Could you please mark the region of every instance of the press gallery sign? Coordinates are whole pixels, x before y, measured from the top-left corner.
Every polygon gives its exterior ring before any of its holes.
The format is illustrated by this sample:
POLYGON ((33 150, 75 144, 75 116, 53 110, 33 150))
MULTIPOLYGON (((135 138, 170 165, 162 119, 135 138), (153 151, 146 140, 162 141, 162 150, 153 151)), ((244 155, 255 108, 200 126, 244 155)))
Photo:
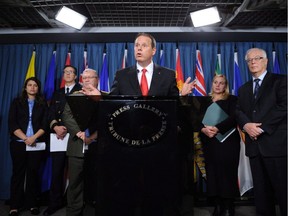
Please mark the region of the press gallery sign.
POLYGON ((112 137, 116 141, 129 146, 141 147, 151 145, 157 143, 167 132, 167 118, 168 114, 156 107, 152 105, 144 103, 132 102, 127 104, 126 104, 118 108, 109 115, 108 125, 108 129, 109 133, 112 137))

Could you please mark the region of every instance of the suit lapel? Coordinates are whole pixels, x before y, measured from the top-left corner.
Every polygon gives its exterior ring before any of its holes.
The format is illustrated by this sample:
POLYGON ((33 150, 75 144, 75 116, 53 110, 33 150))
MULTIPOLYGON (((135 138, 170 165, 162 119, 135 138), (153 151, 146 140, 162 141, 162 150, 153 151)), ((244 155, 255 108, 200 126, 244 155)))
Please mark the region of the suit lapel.
POLYGON ((72 89, 71 90, 70 94, 74 93, 73 92, 81 90, 81 86, 80 85, 76 83, 72 89))
POLYGON ((138 95, 142 95, 141 89, 139 83, 137 73, 137 69, 135 64, 135 67, 131 67, 129 71, 127 73, 127 77, 129 78, 128 81, 131 86, 131 87, 136 94, 138 95))
POLYGON ((253 92, 254 91, 253 86, 253 80, 252 80, 248 83, 247 90, 247 99, 250 98, 251 100, 251 104, 254 104, 255 102, 255 100, 253 92))
POLYGON ((267 86, 269 83, 270 75, 272 74, 268 73, 267 73, 264 78, 258 91, 258 94, 256 100, 255 98, 255 103, 257 103, 259 99, 260 99, 263 94, 264 91, 265 93, 265 89, 268 89, 267 86))
POLYGON ((161 74, 161 69, 155 64, 154 63, 153 74, 150 87, 148 94, 149 95, 156 95, 157 93, 157 89, 159 85, 160 82, 159 82, 162 72, 161 74))

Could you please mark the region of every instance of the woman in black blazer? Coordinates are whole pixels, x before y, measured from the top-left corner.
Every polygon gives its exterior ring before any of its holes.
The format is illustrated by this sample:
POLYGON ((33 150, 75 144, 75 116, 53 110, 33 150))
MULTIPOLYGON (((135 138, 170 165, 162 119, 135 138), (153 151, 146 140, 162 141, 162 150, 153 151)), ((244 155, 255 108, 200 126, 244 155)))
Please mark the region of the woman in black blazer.
POLYGON ((47 104, 41 93, 41 83, 37 78, 31 77, 25 81, 21 96, 14 99, 10 107, 8 123, 9 125, 9 130, 11 137, 10 148, 13 170, 11 180, 10 205, 10 209, 9 216, 18 216, 18 212, 20 208, 28 208, 33 215, 38 215, 40 212, 37 203, 37 196, 40 191, 39 178, 39 173, 44 151, 26 151, 26 147, 28 146, 32 147, 36 145, 40 142, 45 142, 44 134, 46 130, 47 124, 46 118, 47 114, 47 104))
MULTIPOLYGON (((237 99, 236 97, 229 94, 228 82, 224 75, 215 75, 212 84, 212 90, 210 94, 211 98, 211 104, 216 103, 228 116, 227 118, 223 118, 224 120, 215 125, 203 125, 201 132, 201 138, 204 145, 204 152, 206 169, 207 179, 207 194, 215 203, 215 208, 212 216, 230 216, 234 215, 234 208, 233 199, 239 196, 238 179, 238 168, 240 148, 240 137, 237 128, 235 116, 235 110, 237 99), (236 130, 222 142, 221 142, 216 138, 217 134, 224 134, 232 129, 236 130)), ((211 116, 215 116, 215 112, 213 112, 211 116)))

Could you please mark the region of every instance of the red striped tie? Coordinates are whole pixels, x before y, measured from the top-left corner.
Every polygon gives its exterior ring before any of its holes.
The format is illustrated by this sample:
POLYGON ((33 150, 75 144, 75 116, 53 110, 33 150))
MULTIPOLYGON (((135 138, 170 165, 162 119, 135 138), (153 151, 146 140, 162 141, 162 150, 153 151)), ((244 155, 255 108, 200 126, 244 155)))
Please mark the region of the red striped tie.
POLYGON ((147 96, 148 94, 148 83, 146 77, 146 73, 147 71, 144 67, 142 70, 141 83, 140 85, 142 93, 143 96, 147 96))

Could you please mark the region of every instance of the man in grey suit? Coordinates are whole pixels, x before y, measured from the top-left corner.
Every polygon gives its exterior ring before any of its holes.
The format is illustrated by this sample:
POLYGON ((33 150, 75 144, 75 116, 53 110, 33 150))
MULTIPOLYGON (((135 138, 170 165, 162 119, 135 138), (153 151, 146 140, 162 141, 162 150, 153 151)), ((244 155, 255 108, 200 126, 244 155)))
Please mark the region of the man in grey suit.
MULTIPOLYGON (((85 150, 90 149, 91 145, 96 144, 97 134, 96 122, 95 124, 96 118, 91 118, 90 121, 91 123, 85 131, 81 130, 75 119, 68 103, 66 103, 63 114, 62 118, 65 125, 66 125, 67 131, 70 134, 68 142, 67 151, 69 171, 69 183, 67 191, 67 200, 66 215, 73 216, 83 216, 84 198, 84 162, 85 150)), ((90 85, 96 87, 98 84, 98 79, 97 72, 92 69, 85 69, 82 75, 83 85, 90 85)))
POLYGON ((249 156, 254 186, 254 192, 257 215, 276 216, 275 205, 278 202, 282 216, 287 216, 287 76, 280 75, 267 72, 267 65, 268 61, 266 53, 263 49, 253 48, 247 51, 245 58, 252 76, 252 80, 240 87, 238 91, 239 95, 238 105, 236 111, 237 118, 240 128, 245 132, 246 146, 246 155, 249 156))

